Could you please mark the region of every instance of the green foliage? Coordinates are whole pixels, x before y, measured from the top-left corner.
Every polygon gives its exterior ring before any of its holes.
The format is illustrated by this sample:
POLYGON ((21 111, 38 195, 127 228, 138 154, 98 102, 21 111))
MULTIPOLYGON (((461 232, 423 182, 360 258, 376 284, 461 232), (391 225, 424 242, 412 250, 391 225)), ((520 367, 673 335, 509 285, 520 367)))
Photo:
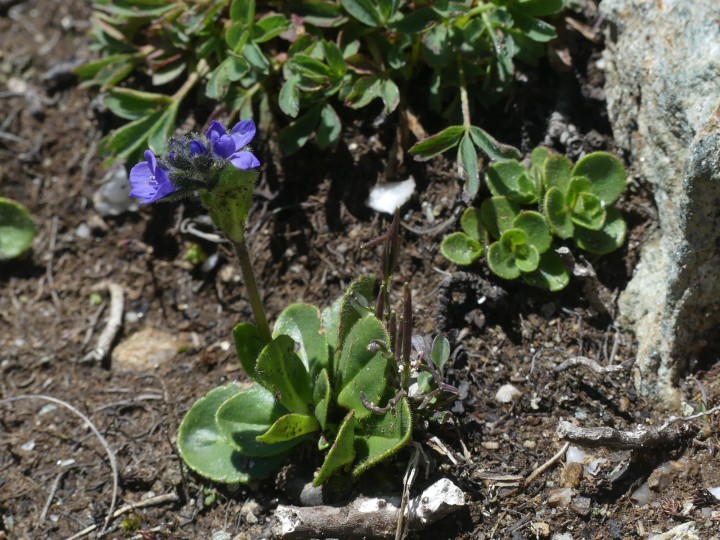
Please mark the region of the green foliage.
POLYGON ((597 152, 585 156, 574 165, 566 158, 540 146, 532 152, 529 169, 514 160, 491 164, 486 175, 487 186, 493 196, 483 201, 479 209, 468 208, 461 219, 462 232, 452 233, 444 239, 441 248, 444 255, 455 264, 465 265, 477 261, 487 246, 487 263, 492 272, 505 279, 521 278, 531 285, 555 291, 563 288, 569 283, 569 271, 555 251, 555 238, 573 241, 577 247, 592 254, 601 255, 618 249, 624 241, 627 226, 620 214, 612 205, 624 191, 626 175, 621 162, 609 153, 597 152))
POLYGON ((104 138, 100 148, 107 154, 133 160, 147 146, 159 152, 159 143, 174 131, 180 104, 189 99, 192 106, 218 100, 231 116, 250 119, 259 115, 258 124, 266 130, 271 124, 280 130, 279 141, 285 152, 295 152, 312 139, 322 148, 332 147, 340 141, 342 108, 361 109, 379 100, 388 114, 405 106, 402 96, 410 88, 428 88, 427 103, 451 122, 462 116, 462 125, 453 125, 412 147, 411 154, 424 160, 458 146, 458 164, 471 196, 479 190, 478 151, 494 161, 517 157, 513 149, 503 146, 470 121, 471 109, 494 102, 511 87, 516 60, 532 65, 544 54, 545 43, 556 37, 554 26, 538 18, 555 14, 563 8, 562 0, 459 0, 432 2, 345 0, 266 2, 251 0, 210 0, 205 2, 164 0, 94 0, 92 32, 100 58, 75 70, 85 84, 100 87, 109 110, 129 123, 104 138))
MULTIPOLYGON (((233 332, 238 358, 253 385, 244 389, 233 383, 213 390, 195 403, 185 416, 179 429, 178 444, 181 456, 194 471, 213 480, 225 482, 244 482, 269 473, 280 465, 294 446, 316 437, 318 449, 326 451, 324 460, 315 478, 315 485, 323 484, 333 473, 347 471, 354 477, 393 455, 410 440, 415 416, 442 407, 441 393, 455 390, 442 383, 442 374, 450 353, 449 344, 444 337, 437 337, 431 347, 413 345, 411 322, 412 307, 409 288, 406 284, 402 317, 386 308, 391 265, 386 263, 380 293, 375 278, 362 277, 351 284, 340 299, 323 312, 309 304, 292 304, 278 316, 270 342, 264 343, 255 325, 240 323, 233 332)), ((386 238, 385 262, 394 260, 397 247, 397 217, 386 238)), ((479 217, 468 215, 466 223, 479 227, 479 217)))
POLYGON ((26 208, 19 203, 9 199, 0 197, 0 262, 16 258, 24 254, 31 246, 36 233, 36 228, 26 208))

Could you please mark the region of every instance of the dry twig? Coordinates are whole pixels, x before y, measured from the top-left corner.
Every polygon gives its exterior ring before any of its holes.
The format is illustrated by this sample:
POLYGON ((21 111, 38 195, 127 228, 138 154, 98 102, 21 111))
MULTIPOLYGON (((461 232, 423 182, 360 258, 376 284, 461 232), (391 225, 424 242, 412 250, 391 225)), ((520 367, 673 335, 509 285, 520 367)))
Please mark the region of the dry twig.
POLYGON ((124 308, 124 290, 119 284, 104 282, 93 288, 95 290, 106 287, 110 293, 110 313, 105 327, 100 336, 94 349, 85 355, 82 362, 91 362, 95 361, 102 362, 106 359, 111 351, 112 344, 122 324, 124 308))
POLYGON ((581 356, 577 356, 569 359, 556 366, 553 370, 554 373, 559 373, 575 366, 582 366, 596 373, 601 374, 612 373, 625 370, 628 368, 624 364, 620 364, 607 366, 602 366, 595 361, 589 358, 581 356))
POLYGON ((546 462, 534 470, 525 480, 523 484, 525 486, 529 485, 532 482, 540 475, 550 468, 554 464, 562 458, 569 447, 570 443, 566 443, 559 451, 546 462))

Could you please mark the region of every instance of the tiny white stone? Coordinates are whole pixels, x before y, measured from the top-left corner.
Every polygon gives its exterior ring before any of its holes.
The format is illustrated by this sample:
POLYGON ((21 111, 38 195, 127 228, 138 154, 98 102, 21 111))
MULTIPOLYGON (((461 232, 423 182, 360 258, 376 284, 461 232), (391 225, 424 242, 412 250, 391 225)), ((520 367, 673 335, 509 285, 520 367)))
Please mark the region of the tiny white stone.
POLYGON ((416 182, 412 176, 406 180, 401 182, 392 182, 378 183, 371 189, 367 205, 375 211, 389 214, 393 214, 396 208, 401 207, 412 197, 416 187, 416 182))
POLYGON ((499 388, 495 396, 495 400, 500 403, 510 403, 516 400, 522 395, 521 391, 511 384, 505 384, 499 388))

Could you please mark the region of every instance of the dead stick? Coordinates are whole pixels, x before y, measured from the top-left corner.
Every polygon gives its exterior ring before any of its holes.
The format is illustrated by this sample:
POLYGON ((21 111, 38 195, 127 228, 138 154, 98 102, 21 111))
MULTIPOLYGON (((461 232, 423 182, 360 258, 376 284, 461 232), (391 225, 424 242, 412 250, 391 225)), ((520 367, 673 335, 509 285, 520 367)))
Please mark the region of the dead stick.
POLYGON ((569 359, 556 366, 553 370, 554 373, 559 373, 575 366, 582 366, 590 370, 599 374, 611 373, 625 370, 627 366, 621 364, 606 366, 602 366, 595 361, 589 358, 581 356, 577 356, 569 359))
POLYGON ((97 343, 94 349, 84 356, 83 362, 90 362, 94 361, 101 362, 105 360, 111 351, 112 344, 122 324, 124 308, 124 291, 121 285, 113 283, 103 283, 95 288, 107 287, 110 293, 110 313, 105 327, 98 339, 97 343))
POLYGON ((532 482, 540 475, 550 468, 554 464, 561 459, 569 447, 570 443, 565 443, 565 445, 553 456, 546 462, 537 468, 526 478, 524 482, 524 486, 528 485, 532 482))

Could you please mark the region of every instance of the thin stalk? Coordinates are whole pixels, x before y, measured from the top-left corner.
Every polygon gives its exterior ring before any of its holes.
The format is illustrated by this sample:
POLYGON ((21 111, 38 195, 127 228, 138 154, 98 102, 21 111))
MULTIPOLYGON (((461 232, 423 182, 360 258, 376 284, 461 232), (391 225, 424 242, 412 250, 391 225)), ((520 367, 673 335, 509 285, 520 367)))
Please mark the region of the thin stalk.
POLYGON ((261 339, 268 344, 271 340, 271 334, 255 278, 247 248, 244 242, 233 242, 232 243, 240 265, 248 296, 261 339))
POLYGON ((461 59, 458 57, 457 63, 460 82, 460 87, 461 109, 463 120, 463 125, 467 133, 471 125, 469 101, 467 87, 467 83, 461 59))

